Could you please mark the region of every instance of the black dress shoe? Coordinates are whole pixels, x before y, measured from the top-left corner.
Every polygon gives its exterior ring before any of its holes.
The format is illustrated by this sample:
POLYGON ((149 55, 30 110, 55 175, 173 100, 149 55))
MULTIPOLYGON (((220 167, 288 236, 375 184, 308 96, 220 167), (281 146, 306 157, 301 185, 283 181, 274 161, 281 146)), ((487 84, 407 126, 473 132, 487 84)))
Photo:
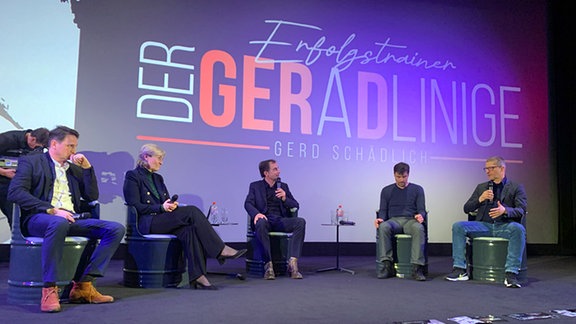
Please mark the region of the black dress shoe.
POLYGON ((195 289, 206 290, 218 290, 218 288, 217 287, 213 285, 209 285, 207 286, 200 283, 195 280, 190 283, 191 288, 195 289))
POLYGON ((420 265, 414 264, 412 268, 412 277, 417 281, 426 281, 426 278, 424 274, 424 266, 420 265))
POLYGON ((377 272, 377 278, 380 279, 385 279, 390 278, 395 276, 396 274, 394 267, 394 266, 391 261, 387 260, 383 262, 383 265, 380 265, 380 267, 377 272))
POLYGON ((242 250, 238 250, 234 255, 224 256, 221 255, 217 257, 217 259, 220 265, 222 265, 225 263, 226 259, 236 259, 244 255, 247 251, 247 249, 240 249, 242 250))

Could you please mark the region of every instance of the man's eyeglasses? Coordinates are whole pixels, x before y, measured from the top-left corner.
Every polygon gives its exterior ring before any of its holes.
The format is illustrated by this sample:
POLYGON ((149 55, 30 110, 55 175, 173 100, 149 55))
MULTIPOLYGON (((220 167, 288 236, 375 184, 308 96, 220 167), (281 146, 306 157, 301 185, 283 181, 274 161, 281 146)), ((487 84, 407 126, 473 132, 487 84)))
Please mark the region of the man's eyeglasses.
POLYGON ((484 166, 483 171, 485 171, 485 172, 489 170, 490 171, 492 171, 496 168, 501 166, 488 166, 490 167, 485 167, 484 166))

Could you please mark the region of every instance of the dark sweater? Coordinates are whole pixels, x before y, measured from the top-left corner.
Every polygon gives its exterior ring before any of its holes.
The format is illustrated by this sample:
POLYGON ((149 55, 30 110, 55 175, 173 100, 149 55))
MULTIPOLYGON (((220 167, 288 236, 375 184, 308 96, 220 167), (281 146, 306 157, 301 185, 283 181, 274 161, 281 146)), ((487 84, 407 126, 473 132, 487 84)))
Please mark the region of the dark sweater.
POLYGON ((382 188, 380 200, 380 208, 378 213, 378 217, 386 220, 392 217, 412 217, 417 214, 426 215, 425 199, 423 187, 410 182, 409 185, 403 189, 398 188, 395 183, 382 188))

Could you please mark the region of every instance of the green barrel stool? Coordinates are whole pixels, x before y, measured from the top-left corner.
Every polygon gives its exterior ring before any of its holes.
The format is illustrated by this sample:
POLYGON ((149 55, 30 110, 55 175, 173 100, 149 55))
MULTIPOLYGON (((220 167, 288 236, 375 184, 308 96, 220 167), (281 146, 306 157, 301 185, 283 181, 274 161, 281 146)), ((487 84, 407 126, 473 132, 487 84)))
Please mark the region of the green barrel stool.
MULTIPOLYGON (((472 262, 470 266, 471 276, 473 280, 496 282, 500 283, 505 281, 505 265, 507 256, 508 244, 509 240, 504 238, 494 237, 477 237, 472 239, 472 262)), ((518 278, 521 282, 527 280, 527 252, 525 247, 523 255, 520 270, 519 268, 518 278)))
POLYGON ((400 278, 410 277, 412 272, 412 264, 410 263, 411 257, 411 252, 412 236, 408 234, 395 234, 396 242, 396 261, 394 265, 396 272, 396 276, 400 278))
POLYGON ((496 237, 477 237, 472 239, 472 263, 471 267, 472 277, 473 280, 494 282, 504 282, 505 276, 505 267, 508 245, 508 239, 496 237))

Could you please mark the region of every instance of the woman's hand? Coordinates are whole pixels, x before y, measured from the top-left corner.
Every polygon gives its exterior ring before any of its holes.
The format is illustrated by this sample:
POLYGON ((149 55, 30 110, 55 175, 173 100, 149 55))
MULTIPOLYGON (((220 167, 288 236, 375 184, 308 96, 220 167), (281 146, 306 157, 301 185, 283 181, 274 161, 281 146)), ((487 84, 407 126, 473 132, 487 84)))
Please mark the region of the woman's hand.
POLYGON ((167 199, 162 205, 165 212, 171 212, 177 208, 178 206, 178 202, 173 202, 169 199, 167 199))

